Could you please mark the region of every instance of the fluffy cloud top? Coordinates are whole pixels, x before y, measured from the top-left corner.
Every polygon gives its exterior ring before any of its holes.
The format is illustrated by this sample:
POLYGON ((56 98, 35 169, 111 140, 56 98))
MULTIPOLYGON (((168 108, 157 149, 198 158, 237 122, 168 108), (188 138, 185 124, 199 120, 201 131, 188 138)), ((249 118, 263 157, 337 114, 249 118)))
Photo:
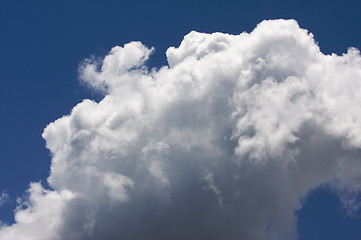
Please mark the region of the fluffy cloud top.
POLYGON ((31 183, 28 198, 23 201, 15 213, 16 224, 1 227, 0 240, 95 239, 297 239, 295 211, 301 207, 301 201, 311 190, 326 184, 337 191, 347 211, 351 213, 358 210, 360 205, 357 199, 361 190, 361 108, 361 56, 357 49, 351 48, 342 56, 322 54, 310 33, 300 28, 295 20, 274 20, 261 22, 252 32, 233 35, 218 33, 209 34, 194 32, 187 34, 178 48, 170 47, 166 53, 169 66, 149 70, 144 64, 153 51, 137 41, 113 48, 101 63, 87 60, 80 69, 81 79, 92 87, 104 92, 105 98, 98 103, 87 99, 74 107, 70 114, 48 125, 42 134, 52 155, 51 172, 48 181, 53 190, 46 190, 38 183, 31 183))

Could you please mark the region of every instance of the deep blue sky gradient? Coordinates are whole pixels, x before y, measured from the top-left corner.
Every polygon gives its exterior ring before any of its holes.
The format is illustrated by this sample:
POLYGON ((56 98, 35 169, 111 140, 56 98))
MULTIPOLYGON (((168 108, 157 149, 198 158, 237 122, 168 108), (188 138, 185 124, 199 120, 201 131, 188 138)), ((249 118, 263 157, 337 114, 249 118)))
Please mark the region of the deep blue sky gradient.
MULTIPOLYGON (((260 22, 265 19, 286 18, 295 18, 302 28, 306 28, 313 33, 323 52, 342 54, 351 46, 361 48, 361 0, 345 0, 341 1, 329 0, 314 1, 308 0, 279 0, 229 1, 196 0, 170 1, 161 0, 145 1, 118 1, 112 0, 104 1, 66 0, 62 1, 44 0, 27 1, 23 0, 0 0, 0 147, 0 192, 6 190, 12 200, 0 209, 0 219, 6 222, 12 222, 12 210, 16 204, 15 200, 24 193, 31 181, 41 181, 45 184, 49 172, 50 156, 40 135, 47 124, 70 112, 71 108, 85 98, 101 98, 79 84, 77 68, 83 59, 92 55, 105 56, 111 47, 135 40, 139 40, 149 47, 154 46, 156 50, 148 64, 152 66, 160 66, 166 64, 165 51, 169 46, 178 46, 184 35, 193 30, 204 32, 213 32, 217 31, 238 34, 244 31, 250 32, 260 22)), ((337 197, 328 191, 320 190, 311 194, 303 209, 298 212, 300 240, 327 239, 361 239, 361 220, 356 218, 344 218, 337 197)))

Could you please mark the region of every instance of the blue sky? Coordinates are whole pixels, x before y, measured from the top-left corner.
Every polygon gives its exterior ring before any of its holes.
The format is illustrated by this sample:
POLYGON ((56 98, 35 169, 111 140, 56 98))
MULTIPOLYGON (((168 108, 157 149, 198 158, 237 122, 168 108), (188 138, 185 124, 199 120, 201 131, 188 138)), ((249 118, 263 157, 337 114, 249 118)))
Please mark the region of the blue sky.
MULTIPOLYGON (((0 191, 6 191, 10 198, 0 209, 0 220, 11 224, 17 197, 21 197, 28 188, 30 182, 42 181, 45 186, 49 171, 51 157, 41 136, 46 125, 69 113, 74 106, 86 98, 99 100, 103 97, 78 81, 78 68, 82 61, 92 55, 104 57, 112 47, 134 41, 140 41, 147 47, 155 46, 155 51, 146 65, 158 67, 167 64, 165 52, 169 46, 178 46, 186 34, 193 30, 206 33, 219 32, 238 34, 244 31, 251 32, 262 20, 283 18, 296 20, 301 27, 311 31, 324 54, 341 54, 347 52, 348 47, 361 48, 361 2, 356 0, 336 1, 265 1, 261 0, 249 1, 97 1, 15 1, 1 0, 0 5, 0 81, 1 97, 0 139, 1 143, 0 160, 0 191)), ((303 207, 298 213, 299 240, 323 239, 361 239, 361 222, 359 218, 345 217, 337 197, 328 190, 316 190, 308 196, 303 207)))

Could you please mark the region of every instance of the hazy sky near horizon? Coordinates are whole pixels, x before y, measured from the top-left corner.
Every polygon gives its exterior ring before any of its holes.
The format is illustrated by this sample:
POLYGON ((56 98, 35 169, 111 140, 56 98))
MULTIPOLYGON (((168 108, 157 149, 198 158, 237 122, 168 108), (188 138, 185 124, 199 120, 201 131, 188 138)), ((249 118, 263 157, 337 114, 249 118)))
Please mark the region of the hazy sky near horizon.
POLYGON ((201 238, 220 239, 360 239, 361 117, 359 103, 361 99, 361 58, 358 50, 361 46, 361 3, 357 1, 260 1, 109 1, 5 1, 0 1, 0 70, 1 104, 0 203, 1 239, 140 239, 197 239, 201 238), (295 19, 265 21, 271 19, 295 19))

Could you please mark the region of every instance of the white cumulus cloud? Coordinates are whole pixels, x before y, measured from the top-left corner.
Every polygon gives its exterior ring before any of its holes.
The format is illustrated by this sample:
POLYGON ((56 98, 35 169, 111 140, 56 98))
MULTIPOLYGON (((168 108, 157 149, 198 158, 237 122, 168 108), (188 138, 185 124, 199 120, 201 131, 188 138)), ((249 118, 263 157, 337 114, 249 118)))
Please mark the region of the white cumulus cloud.
POLYGON ((191 31, 178 47, 170 47, 166 53, 169 65, 156 69, 148 69, 144 64, 154 50, 137 41, 113 48, 101 63, 87 59, 80 69, 80 78, 90 86, 105 93, 101 102, 85 100, 74 107, 70 114, 50 123, 42 134, 52 155, 51 172, 47 182, 54 190, 46 190, 38 183, 31 183, 28 196, 16 209, 14 225, 0 227, 0 240, 95 239, 297 239, 295 211, 301 208, 302 201, 312 189, 326 185, 338 193, 347 213, 352 214, 360 209, 361 173, 361 56, 357 49, 351 48, 343 55, 323 55, 309 31, 300 28, 295 20, 271 20, 262 22, 250 33, 235 35, 220 33, 207 34, 191 31))

